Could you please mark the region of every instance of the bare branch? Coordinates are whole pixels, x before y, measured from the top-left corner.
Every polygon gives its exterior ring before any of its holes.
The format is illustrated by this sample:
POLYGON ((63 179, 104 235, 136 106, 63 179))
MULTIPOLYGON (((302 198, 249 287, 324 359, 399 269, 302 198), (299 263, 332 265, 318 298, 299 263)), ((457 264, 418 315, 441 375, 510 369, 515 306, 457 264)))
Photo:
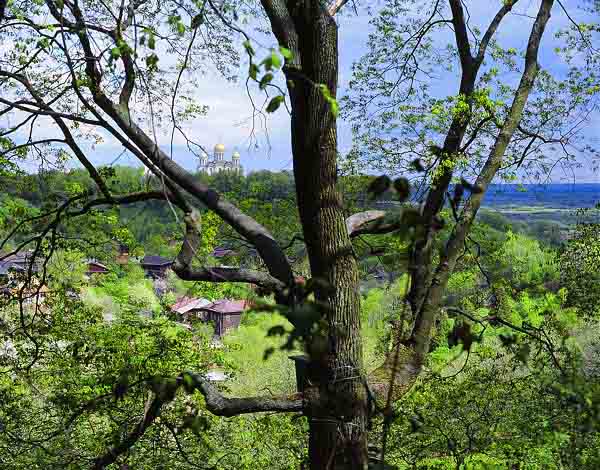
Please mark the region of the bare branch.
POLYGON ((346 219, 346 224, 349 236, 352 238, 362 235, 369 234, 383 234, 392 232, 402 228, 401 213, 393 214, 384 211, 374 210, 371 210, 363 212, 357 213, 351 216, 346 219))
POLYGON ((337 12, 341 10, 341 8, 350 0, 335 0, 328 6, 327 10, 330 16, 335 16, 337 12))
MULTIPOLYGON (((65 143, 69 146, 79 161, 87 171, 105 197, 112 198, 111 194, 106 184, 92 163, 87 158, 82 150, 76 142, 66 123, 64 122, 63 117, 55 113, 52 113, 51 116, 60 129, 63 134, 65 143)), ((40 108, 50 112, 54 112, 48 103, 46 103, 35 89, 29 80, 25 76, 18 74, 14 74, 0 70, 0 76, 2 76, 16 80, 24 86, 40 108)), ((39 114, 41 113, 32 110, 32 114, 39 114)))
POLYGON ((237 398, 229 398, 221 394, 215 386, 203 377, 197 374, 189 374, 194 382, 194 387, 198 389, 204 396, 207 410, 215 415, 228 417, 251 413, 264 412, 299 412, 303 410, 304 405, 301 393, 288 396, 268 396, 237 398))
POLYGON ((464 15, 464 11, 461 0, 449 0, 450 5, 452 12, 452 22, 454 26, 454 31, 457 45, 462 67, 466 69, 470 68, 474 60, 472 54, 464 15))
POLYGON ((478 53, 475 59, 479 64, 484 60, 487 48, 491 40, 497 31, 500 24, 506 15, 511 11, 513 7, 519 0, 508 0, 504 2, 504 4, 495 16, 485 33, 479 46, 478 53))
POLYGON ((175 264, 172 269, 182 280, 191 281, 222 282, 249 283, 258 285, 273 291, 279 291, 285 288, 286 285, 267 273, 240 268, 210 267, 205 267, 196 269, 180 268, 175 264))

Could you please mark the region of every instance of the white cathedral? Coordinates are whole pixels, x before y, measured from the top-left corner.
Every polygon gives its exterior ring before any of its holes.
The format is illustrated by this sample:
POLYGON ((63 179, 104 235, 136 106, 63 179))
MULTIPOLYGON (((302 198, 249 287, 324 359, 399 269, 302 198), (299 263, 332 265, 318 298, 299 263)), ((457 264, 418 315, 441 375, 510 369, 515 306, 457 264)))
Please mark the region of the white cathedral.
POLYGON ((243 174, 243 168, 240 163, 240 155, 238 151, 234 151, 231 156, 231 160, 225 160, 225 146, 222 144, 217 144, 214 148, 213 158, 209 160, 209 156, 205 153, 202 154, 199 161, 198 172, 203 172, 212 175, 222 171, 228 171, 243 174))

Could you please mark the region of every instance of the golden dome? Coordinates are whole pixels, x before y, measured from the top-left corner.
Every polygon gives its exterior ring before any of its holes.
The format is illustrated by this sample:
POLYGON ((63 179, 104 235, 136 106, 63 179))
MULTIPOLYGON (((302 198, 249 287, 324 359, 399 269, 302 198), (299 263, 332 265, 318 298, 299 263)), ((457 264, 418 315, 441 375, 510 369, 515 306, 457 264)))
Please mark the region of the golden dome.
POLYGON ((225 152, 225 148, 224 144, 216 144, 214 148, 214 152, 217 153, 221 153, 225 152))
POLYGON ((240 157, 240 153, 238 151, 234 151, 232 155, 232 158, 236 158, 239 159, 240 157))

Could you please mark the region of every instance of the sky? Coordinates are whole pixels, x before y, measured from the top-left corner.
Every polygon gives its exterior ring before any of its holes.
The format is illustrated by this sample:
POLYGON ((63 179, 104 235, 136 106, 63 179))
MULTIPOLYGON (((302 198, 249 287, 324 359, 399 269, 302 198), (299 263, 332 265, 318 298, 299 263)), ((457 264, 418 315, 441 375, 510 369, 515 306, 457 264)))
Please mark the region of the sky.
MULTIPOLYGON (((184 125, 188 135, 211 151, 216 143, 224 143, 227 157, 235 150, 241 152, 241 162, 247 172, 263 169, 275 171, 291 168, 291 154, 289 116, 283 107, 270 116, 266 126, 260 125, 255 130, 255 138, 251 138, 252 132, 252 107, 243 82, 233 83, 227 82, 214 71, 210 71, 200 81, 196 90, 196 95, 200 103, 208 106, 208 113, 184 125)), ((347 92, 353 63, 359 60, 366 51, 368 36, 372 29, 369 23, 370 17, 364 11, 366 6, 375 12, 383 2, 377 1, 359 5, 359 15, 355 14, 350 2, 346 6, 346 11, 337 18, 339 28, 340 72, 338 98, 347 92)), ((520 50, 524 47, 533 20, 529 16, 535 15, 540 0, 521 0, 518 7, 506 20, 498 32, 498 39, 505 48, 514 47, 520 50)), ((542 66, 557 74, 561 72, 552 50, 556 41, 553 33, 569 25, 569 21, 560 9, 556 7, 548 30, 544 37, 540 62, 542 66)), ((500 6, 500 0, 466 0, 473 23, 484 29, 500 6)), ((120 153, 120 147, 109 139, 106 143, 87 149, 92 160, 99 164, 112 163, 120 153)), ((176 138, 172 154, 174 159, 188 169, 196 169, 198 159, 186 149, 183 138, 176 138)), ((443 96, 456 94, 458 86, 457 76, 451 75, 436 83, 436 92, 443 96)), ((343 153, 349 149, 352 143, 349 123, 339 120, 338 125, 339 150, 343 153)), ((578 182, 600 182, 600 178, 586 165, 575 173, 578 182)), ((600 118, 595 115, 584 131, 591 136, 597 135, 600 128, 600 118)), ((563 2, 572 13, 576 21, 584 21, 581 11, 569 8, 574 4, 583 0, 572 0, 563 2)), ((157 138, 164 149, 170 149, 170 134, 158 133, 157 138)), ((117 163, 138 165, 133 158, 121 157, 117 163)), ((276 44, 274 38, 266 39, 262 37, 259 42, 268 46, 276 44)), ((556 174, 552 177, 557 182, 563 179, 564 175, 556 174)), ((247 70, 247 64, 243 64, 243 73, 247 70)))

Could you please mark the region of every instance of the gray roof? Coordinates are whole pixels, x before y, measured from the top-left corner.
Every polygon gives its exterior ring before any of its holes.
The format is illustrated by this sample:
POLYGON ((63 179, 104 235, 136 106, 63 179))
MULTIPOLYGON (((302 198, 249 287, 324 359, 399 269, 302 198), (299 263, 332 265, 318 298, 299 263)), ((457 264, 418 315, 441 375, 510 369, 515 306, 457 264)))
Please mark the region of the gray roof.
MULTIPOLYGON (((25 252, 19 252, 8 255, 0 255, 0 274, 7 274, 9 270, 18 271, 24 271, 29 269, 31 261, 32 251, 27 251, 25 252)), ((34 261, 32 268, 33 272, 38 272, 38 263, 34 261)))
POLYGON ((168 258, 163 257, 154 255, 146 255, 141 261, 142 266, 143 265, 152 266, 165 266, 173 264, 173 260, 168 258))
POLYGON ((172 310, 180 314, 184 314, 192 310, 200 309, 212 303, 208 300, 203 298, 185 298, 181 299, 171 307, 172 310))
POLYGON ((218 300, 201 308, 205 310, 223 314, 236 313, 240 313, 244 311, 246 307, 246 300, 237 300, 221 299, 223 300, 218 300))
POLYGON ((24 268, 18 264, 17 264, 12 261, 0 261, 0 275, 6 275, 11 271, 20 271, 20 272, 24 271, 24 268))

